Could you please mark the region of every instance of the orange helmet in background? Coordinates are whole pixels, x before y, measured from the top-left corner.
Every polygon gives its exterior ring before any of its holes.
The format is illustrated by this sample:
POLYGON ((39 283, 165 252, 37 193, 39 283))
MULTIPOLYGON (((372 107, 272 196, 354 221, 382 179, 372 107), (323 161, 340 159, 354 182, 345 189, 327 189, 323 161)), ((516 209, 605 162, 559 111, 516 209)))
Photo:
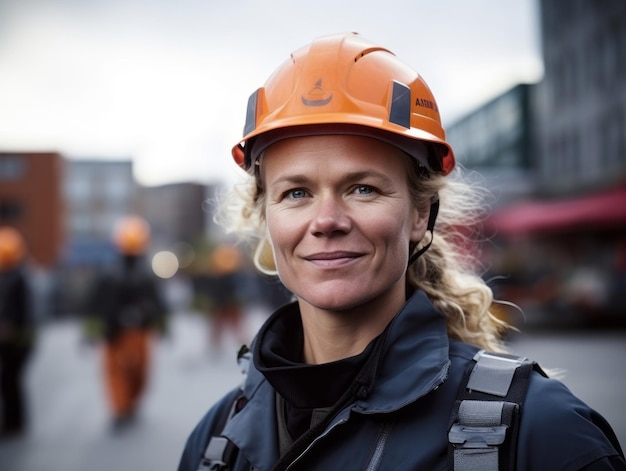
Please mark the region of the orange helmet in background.
POLYGON ((145 252, 150 242, 150 227, 146 220, 136 215, 131 215, 123 218, 116 224, 113 234, 113 241, 118 251, 123 254, 128 255, 140 255, 145 252))
POLYGON ((237 271, 241 268, 242 261, 242 257, 240 252, 235 245, 223 244, 216 248, 211 255, 210 259, 212 271, 218 275, 223 275, 235 273, 237 271))
POLYGON ((320 38, 294 52, 249 99, 243 140, 233 148, 232 153, 237 164, 252 174, 258 158, 265 148, 278 140, 290 137, 323 134, 351 134, 372 137, 396 146, 415 158, 430 171, 445 175, 451 172, 455 164, 454 152, 447 142, 436 102, 428 86, 421 76, 401 61, 390 51, 362 38, 357 32, 320 38))
POLYGON ((26 245, 23 237, 20 232, 13 228, 4 226, 6 227, 0 227, 0 271, 5 271, 14 268, 22 260, 26 253, 26 245))

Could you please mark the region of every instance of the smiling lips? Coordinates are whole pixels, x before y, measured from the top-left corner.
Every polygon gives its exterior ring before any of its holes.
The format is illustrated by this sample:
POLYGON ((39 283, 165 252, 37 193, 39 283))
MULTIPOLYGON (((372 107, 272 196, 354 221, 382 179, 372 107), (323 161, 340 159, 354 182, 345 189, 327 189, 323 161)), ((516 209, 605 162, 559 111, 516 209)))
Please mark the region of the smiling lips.
POLYGON ((358 259, 364 255, 362 253, 341 251, 339 252, 325 252, 317 253, 303 257, 307 261, 311 262, 320 267, 327 268, 334 268, 346 265, 358 259))

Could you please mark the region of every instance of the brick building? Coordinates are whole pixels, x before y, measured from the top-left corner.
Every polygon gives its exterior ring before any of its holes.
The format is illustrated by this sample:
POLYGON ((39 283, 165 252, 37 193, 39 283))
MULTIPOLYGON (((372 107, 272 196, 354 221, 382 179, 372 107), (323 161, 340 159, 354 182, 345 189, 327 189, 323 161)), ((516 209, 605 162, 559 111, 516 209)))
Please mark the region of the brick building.
POLYGON ((22 233, 28 245, 30 261, 37 266, 44 269, 51 269, 57 263, 63 239, 64 213, 61 185, 63 166, 63 159, 61 155, 53 152, 0 152, 0 224, 14 227, 22 233))

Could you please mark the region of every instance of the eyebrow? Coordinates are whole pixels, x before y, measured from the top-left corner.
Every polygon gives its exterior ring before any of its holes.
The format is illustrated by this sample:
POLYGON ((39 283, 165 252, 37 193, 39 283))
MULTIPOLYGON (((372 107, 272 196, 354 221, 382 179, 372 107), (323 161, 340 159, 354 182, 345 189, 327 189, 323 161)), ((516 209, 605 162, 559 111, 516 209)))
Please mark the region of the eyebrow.
MULTIPOLYGON (((347 173, 341 177, 341 182, 353 182, 368 178, 377 178, 382 180, 386 183, 392 184, 394 180, 385 174, 377 171, 367 170, 369 171, 359 171, 347 173)), ((294 174, 292 175, 286 175, 278 178, 270 183, 273 185, 284 183, 293 184, 306 184, 312 180, 305 174, 294 174)))

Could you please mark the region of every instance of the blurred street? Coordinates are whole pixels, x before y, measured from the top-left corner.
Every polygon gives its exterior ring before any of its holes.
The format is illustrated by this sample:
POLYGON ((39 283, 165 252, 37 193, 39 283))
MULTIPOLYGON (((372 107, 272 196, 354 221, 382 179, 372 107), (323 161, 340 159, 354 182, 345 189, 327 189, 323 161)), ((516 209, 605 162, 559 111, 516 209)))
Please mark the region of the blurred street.
MULTIPOLYGON (((28 391, 30 410, 30 429, 25 437, 0 442, 0 469, 8 471, 83 471, 151 469, 167 471, 175 469, 186 438, 201 416, 216 399, 239 382, 240 376, 235 360, 236 345, 233 338, 226 342, 220 352, 211 351, 208 342, 208 329, 202 318, 192 313, 180 313, 173 316, 170 336, 157 344, 154 353, 151 382, 136 424, 120 433, 112 433, 107 412, 100 370, 99 350, 81 343, 79 324, 72 320, 52 322, 41 329, 37 349, 28 368, 28 391)), ((626 444, 626 414, 623 407, 626 351, 626 331, 589 333, 571 332, 557 334, 540 332, 518 336, 511 344, 512 351, 537 359, 545 368, 565 370, 564 382, 578 395, 609 419, 622 443, 626 444)), ((262 312, 248 315, 248 332, 254 332, 263 318, 262 312)))
POLYGON ((210 352, 208 340, 208 329, 204 318, 191 313, 173 315, 169 337, 155 343, 150 383, 136 423, 128 429, 113 434, 108 413, 101 369, 100 349, 82 344, 80 325, 73 320, 50 323, 40 331, 37 349, 28 368, 28 393, 30 409, 30 430, 26 437, 0 442, 0 470, 5 471, 75 471, 88 469, 92 471, 145 469, 164 470, 176 469, 186 438, 210 405, 229 389, 237 385, 241 377, 236 362, 236 345, 230 341, 231 354, 225 355, 226 345, 221 352, 210 352))
POLYGON ((624 450, 626 446, 626 411, 624 407, 624 391, 626 387, 626 330, 570 330, 560 331, 553 329, 546 331, 538 330, 518 335, 509 346, 513 353, 531 358, 539 363, 552 377, 556 377, 566 384, 572 392, 604 416, 612 426, 624 450))

